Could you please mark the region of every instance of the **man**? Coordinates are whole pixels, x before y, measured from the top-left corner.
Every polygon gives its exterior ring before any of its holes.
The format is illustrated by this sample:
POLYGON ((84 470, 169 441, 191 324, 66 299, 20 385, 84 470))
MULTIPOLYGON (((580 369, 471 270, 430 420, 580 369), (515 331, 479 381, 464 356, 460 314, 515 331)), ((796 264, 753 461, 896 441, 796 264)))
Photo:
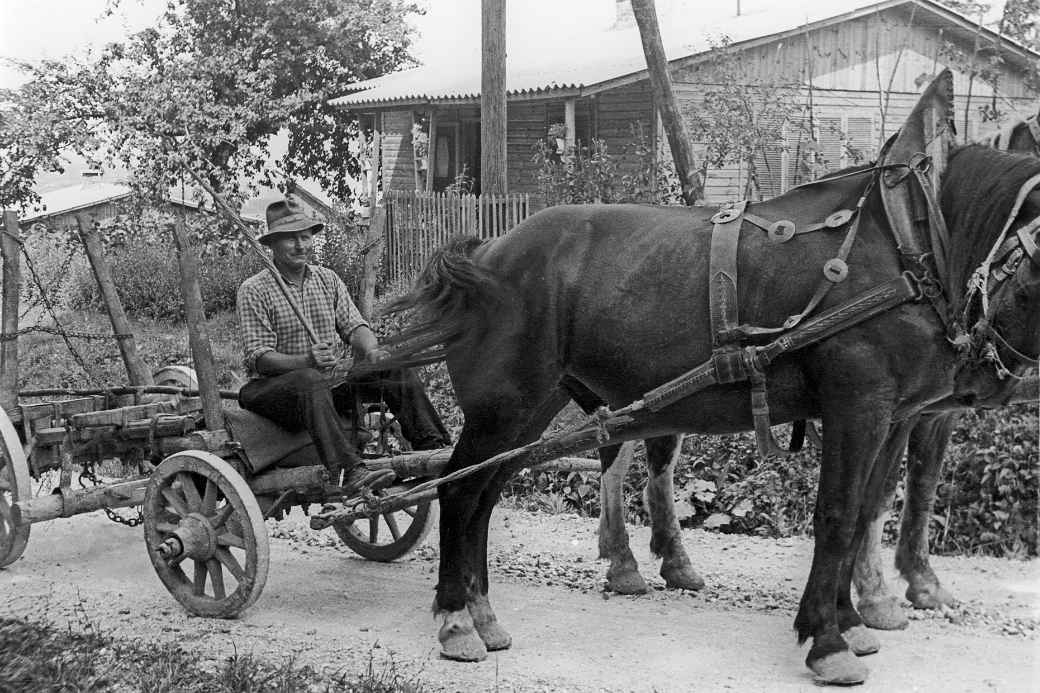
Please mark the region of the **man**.
POLYGON ((289 431, 309 431, 321 460, 338 484, 341 471, 343 491, 348 496, 364 488, 377 488, 393 480, 393 471, 366 471, 338 415, 352 410, 356 393, 365 401, 385 400, 400 422, 404 435, 415 449, 434 449, 450 445, 450 438, 416 376, 409 370, 380 371, 357 383, 330 388, 330 375, 346 357, 345 344, 370 363, 378 363, 389 355, 379 346, 376 336, 355 305, 341 279, 332 270, 309 264, 315 234, 325 226, 307 215, 294 201, 287 199, 270 204, 266 210, 267 228, 258 239, 271 250, 273 262, 289 291, 319 337, 315 344, 267 269, 245 280, 238 290, 236 304, 244 353, 244 364, 250 379, 238 392, 241 407, 266 417, 289 431))

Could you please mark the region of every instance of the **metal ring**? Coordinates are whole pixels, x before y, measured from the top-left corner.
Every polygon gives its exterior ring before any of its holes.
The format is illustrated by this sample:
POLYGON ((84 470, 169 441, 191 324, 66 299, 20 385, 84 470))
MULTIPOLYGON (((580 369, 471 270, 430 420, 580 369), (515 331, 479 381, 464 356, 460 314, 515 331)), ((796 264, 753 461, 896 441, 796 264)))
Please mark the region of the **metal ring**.
POLYGON ((848 275, 848 266, 846 262, 839 258, 831 258, 824 264, 823 271, 825 277, 830 281, 834 283, 839 283, 845 280, 848 275))
POLYGON ((735 220, 740 217, 740 213, 736 209, 730 208, 728 209, 720 210, 713 215, 710 220, 716 224, 721 224, 728 223, 735 220))
POLYGON ((773 243, 778 244, 783 243, 793 238, 796 232, 796 227, 793 221, 787 220, 779 220, 770 225, 767 231, 768 238, 773 243))
POLYGON ((829 228, 837 228, 842 226, 848 222, 852 218, 853 214, 852 210, 844 209, 835 212, 828 216, 824 221, 824 225, 829 228))

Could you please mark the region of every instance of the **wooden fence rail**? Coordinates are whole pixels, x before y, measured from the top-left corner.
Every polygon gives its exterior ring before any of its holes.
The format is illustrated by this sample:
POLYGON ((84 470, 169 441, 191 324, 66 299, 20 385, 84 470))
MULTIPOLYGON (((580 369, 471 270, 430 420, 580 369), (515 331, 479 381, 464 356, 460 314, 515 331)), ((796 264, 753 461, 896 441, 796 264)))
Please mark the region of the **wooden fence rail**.
POLYGON ((487 195, 459 194, 435 192, 390 191, 386 196, 387 213, 385 269, 388 280, 393 283, 411 280, 418 272, 434 250, 454 235, 463 234, 488 239, 503 235, 531 214, 530 196, 526 194, 487 195))

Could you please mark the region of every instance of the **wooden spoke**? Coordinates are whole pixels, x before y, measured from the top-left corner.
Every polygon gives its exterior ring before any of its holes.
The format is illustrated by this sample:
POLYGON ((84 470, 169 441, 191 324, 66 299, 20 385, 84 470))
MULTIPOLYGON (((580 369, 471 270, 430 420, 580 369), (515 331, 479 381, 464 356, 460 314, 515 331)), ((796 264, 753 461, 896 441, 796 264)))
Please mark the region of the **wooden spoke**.
POLYGON ((201 505, 201 512, 208 517, 215 513, 219 490, 217 484, 211 479, 206 478, 205 489, 201 505))
POLYGON ((388 512, 383 515, 384 520, 394 540, 397 541, 401 538, 401 531, 398 526, 396 518, 393 512, 388 512))
POLYGON ((229 518, 234 512, 234 507, 229 503, 227 503, 217 510, 215 515, 212 520, 212 525, 214 529, 218 529, 224 526, 229 518))
POLYGON ((378 525, 378 517, 369 518, 369 542, 373 544, 378 543, 379 526, 378 525))
POLYGON ((173 512, 177 514, 181 517, 185 517, 191 513, 184 500, 173 487, 166 487, 162 489, 162 495, 169 505, 173 512))
POLYGON ((418 506, 407 507, 402 509, 401 511, 410 517, 414 518, 417 514, 418 510, 418 506))
POLYGON ((223 600, 227 596, 225 588, 221 564, 216 558, 207 560, 207 566, 213 591, 213 597, 218 600, 223 600))
POLYGON ((177 476, 180 487, 185 498, 190 512, 200 512, 202 505, 202 500, 195 482, 195 478, 191 475, 186 473, 182 473, 177 476))
POLYGON ((216 558, 218 562, 226 567, 237 580, 241 581, 245 575, 245 572, 240 564, 234 555, 230 550, 222 548, 218 548, 215 553, 216 558))
POLYGON ((246 548, 243 538, 229 532, 225 532, 217 536, 216 540, 219 545, 244 549, 246 548))
POLYGON ((194 570, 193 591, 196 596, 205 596, 205 587, 207 572, 206 563, 202 561, 195 561, 194 566, 194 570))

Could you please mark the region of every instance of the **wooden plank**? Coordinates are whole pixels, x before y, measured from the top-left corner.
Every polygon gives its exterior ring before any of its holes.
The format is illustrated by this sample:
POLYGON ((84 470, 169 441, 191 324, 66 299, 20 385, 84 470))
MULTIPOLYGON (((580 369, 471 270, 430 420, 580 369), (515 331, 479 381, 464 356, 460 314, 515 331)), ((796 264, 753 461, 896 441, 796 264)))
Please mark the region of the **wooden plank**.
POLYGON ((136 420, 152 418, 160 414, 172 414, 178 412, 178 403, 172 400, 162 401, 88 413, 73 415, 70 422, 73 427, 82 428, 104 426, 116 426, 136 420))
POLYGON ((104 257, 100 238, 92 220, 84 213, 78 213, 76 217, 80 237, 97 281, 127 373, 131 385, 154 385, 151 371, 139 356, 131 328, 121 302, 107 262, 104 257))
POLYGON ((190 349, 193 359, 203 406, 203 414, 207 429, 215 430, 224 426, 220 395, 211 343, 205 323, 205 315, 198 276, 198 260, 187 234, 182 217, 176 216, 170 228, 177 251, 181 294, 184 305, 190 349))
POLYGON ((10 335, 0 341, 0 407, 6 410, 15 408, 17 401, 19 371, 18 364, 18 344, 17 337, 19 313, 19 302, 21 282, 21 264, 20 260, 21 240, 20 228, 17 216, 14 212, 5 210, 3 214, 4 229, 0 234, 0 252, 3 264, 2 297, 0 331, 0 336, 10 335))

